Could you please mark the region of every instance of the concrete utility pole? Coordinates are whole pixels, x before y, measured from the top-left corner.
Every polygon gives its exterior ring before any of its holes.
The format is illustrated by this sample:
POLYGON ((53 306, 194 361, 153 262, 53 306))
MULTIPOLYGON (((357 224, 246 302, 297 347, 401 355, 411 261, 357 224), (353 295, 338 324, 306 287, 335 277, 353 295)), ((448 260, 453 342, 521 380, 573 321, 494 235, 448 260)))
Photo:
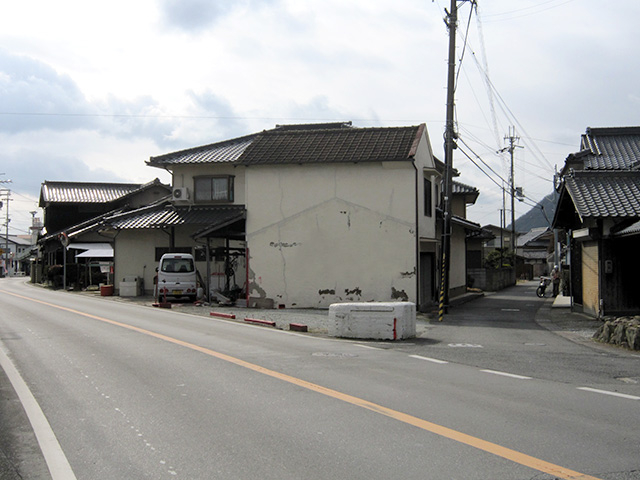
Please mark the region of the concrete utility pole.
POLYGON ((451 207, 454 137, 456 136, 454 126, 455 70, 455 43, 457 20, 457 0, 451 0, 450 12, 444 11, 448 14, 445 22, 449 30, 448 80, 447 89, 446 121, 444 138, 445 142, 445 172, 443 188, 443 224, 441 252, 441 262, 442 266, 439 305, 439 321, 443 320, 444 313, 448 310, 449 296, 450 246, 451 238, 451 207))
POLYGON ((445 20, 449 33, 448 72, 446 116, 446 121, 444 138, 445 156, 445 174, 443 184, 443 218, 441 268, 442 266, 439 305, 439 321, 443 320, 444 313, 448 310, 449 296, 451 245, 451 228, 452 210, 451 206, 452 194, 453 164, 453 151, 456 147, 454 141, 457 137, 454 125, 455 91, 455 84, 456 76, 455 69, 456 63, 455 59, 457 16, 457 1, 468 1, 475 6, 475 0, 451 0, 450 11, 445 10, 447 16, 445 20))
MULTIPOLYGON (((9 261, 10 255, 8 234, 9 236, 9 224, 10 220, 9 215, 9 204, 11 200, 10 195, 11 191, 8 189, 2 189, 0 192, 0 196, 4 196, 4 200, 6 203, 5 241, 5 249, 4 253, 5 261, 5 275, 9 274, 9 261)), ((11 183, 11 179, 7 181, 2 181, 2 183, 11 183)), ((0 202, 0 204, 4 204, 4 202, 0 202)))
POLYGON ((514 181, 514 154, 515 148, 525 148, 515 144, 521 139, 515 135, 515 127, 509 127, 509 135, 504 137, 505 141, 509 140, 509 146, 500 151, 508 151, 510 154, 510 173, 509 184, 511 200, 511 247, 514 257, 514 261, 515 263, 516 245, 515 222, 515 203, 516 189, 514 181))

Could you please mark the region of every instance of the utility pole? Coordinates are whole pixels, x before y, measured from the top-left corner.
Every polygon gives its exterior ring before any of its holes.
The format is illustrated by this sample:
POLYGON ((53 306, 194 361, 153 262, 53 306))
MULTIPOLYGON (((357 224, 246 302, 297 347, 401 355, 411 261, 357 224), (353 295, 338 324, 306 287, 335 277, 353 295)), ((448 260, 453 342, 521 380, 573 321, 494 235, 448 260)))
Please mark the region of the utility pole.
POLYGON ((439 300, 439 321, 443 320, 444 313, 448 310, 449 296, 451 246, 452 192, 453 166, 453 151, 456 147, 454 141, 458 137, 454 127, 456 64, 456 45, 455 41, 458 16, 457 1, 469 1, 472 5, 476 5, 476 0, 451 0, 449 12, 445 9, 446 16, 445 23, 449 31, 448 72, 446 114, 446 121, 444 138, 445 156, 445 173, 443 183, 443 220, 441 254, 441 280, 439 300))
MULTIPOLYGON (((10 197, 11 190, 7 189, 0 190, 0 195, 5 197, 4 199, 6 203, 6 211, 5 234, 5 249, 4 253, 5 261, 5 270, 4 274, 7 275, 9 272, 9 253, 10 255, 9 246, 9 241, 8 237, 9 233, 9 224, 10 220, 9 215, 9 204, 11 200, 10 197)), ((12 181, 8 180, 1 183, 9 183, 12 181)), ((1 201, 0 204, 4 204, 1 201)))
POLYGON ((501 150, 501 152, 508 151, 510 155, 510 172, 509 185, 511 200, 511 247, 514 257, 513 261, 515 262, 516 246, 515 223, 515 203, 516 189, 514 181, 514 154, 515 148, 525 148, 515 144, 521 139, 515 135, 515 127, 509 127, 509 135, 504 137, 504 140, 509 142, 509 146, 501 150))
POLYGON ((441 248, 441 280, 439 300, 439 321, 443 320, 444 313, 448 310, 449 294, 450 251, 451 237, 451 204, 452 188, 454 136, 455 138, 454 120, 455 76, 455 43, 457 20, 457 0, 451 0, 450 10, 447 14, 445 22, 449 31, 448 76, 447 90, 446 121, 444 138, 445 156, 445 172, 443 190, 443 224, 441 248))

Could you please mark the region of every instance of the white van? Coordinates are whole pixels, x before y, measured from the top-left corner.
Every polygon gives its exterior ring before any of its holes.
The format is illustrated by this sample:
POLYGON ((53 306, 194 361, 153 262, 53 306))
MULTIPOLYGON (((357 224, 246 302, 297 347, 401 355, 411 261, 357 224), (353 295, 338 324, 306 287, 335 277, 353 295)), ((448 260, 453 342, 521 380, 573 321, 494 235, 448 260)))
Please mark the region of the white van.
POLYGON ((197 296, 196 271, 194 259, 191 254, 177 253, 167 253, 162 256, 157 271, 158 271, 156 289, 156 294, 157 298, 162 299, 165 297, 188 297, 192 300, 196 300, 197 296))

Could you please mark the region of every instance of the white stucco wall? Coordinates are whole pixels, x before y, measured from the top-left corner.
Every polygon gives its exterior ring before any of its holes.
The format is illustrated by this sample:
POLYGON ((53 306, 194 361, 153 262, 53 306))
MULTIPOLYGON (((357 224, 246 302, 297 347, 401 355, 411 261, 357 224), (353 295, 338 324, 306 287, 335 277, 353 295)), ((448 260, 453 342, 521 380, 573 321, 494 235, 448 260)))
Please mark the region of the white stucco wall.
POLYGON ((155 246, 168 246, 168 235, 156 229, 150 230, 127 230, 121 231, 115 239, 114 256, 114 271, 115 275, 114 284, 116 291, 125 276, 136 276, 144 278, 144 287, 146 292, 149 293, 153 290, 153 280, 157 263, 155 259, 155 246))
POLYGON ((212 166, 211 164, 183 165, 175 165, 173 169, 173 187, 184 187, 188 188, 192 199, 194 198, 194 182, 193 178, 197 176, 216 175, 227 175, 234 176, 234 200, 233 204, 244 204, 245 198, 245 181, 244 177, 245 171, 245 167, 222 163, 217 163, 212 166))
MULTIPOLYGON (((148 229, 144 230, 125 230, 119 233, 115 241, 114 257, 115 285, 116 290, 125 276, 134 276, 143 277, 146 294, 151 294, 153 289, 153 281, 158 263, 155 257, 156 247, 169 247, 170 243, 169 235, 157 229, 148 229)), ((175 227, 175 247, 191 247, 193 254, 195 246, 200 246, 205 244, 195 242, 191 236, 198 229, 197 225, 189 227, 175 227)), ((212 289, 222 289, 226 286, 225 267, 225 262, 212 259, 210 270, 211 276, 210 285, 212 289)), ((246 279, 246 266, 244 257, 238 257, 235 269, 235 284, 242 288, 246 279)), ((206 281, 207 266, 205 261, 196 261, 196 267, 205 283, 206 281)), ((225 239, 212 239, 209 244, 212 255, 216 247, 225 247, 225 239)), ((230 247, 244 249, 244 245, 240 242, 231 241, 230 247)), ((234 281, 232 277, 230 287, 234 288, 234 281)))
POLYGON ((410 161, 392 164, 375 163, 268 166, 249 167, 246 172, 247 238, 250 254, 251 296, 272 298, 276 305, 282 304, 288 307, 327 307, 332 303, 343 301, 361 301, 416 300, 416 281, 415 170, 410 161))
POLYGON ((449 290, 455 293, 462 293, 466 292, 466 244, 465 240, 466 236, 464 229, 460 227, 453 226, 451 240, 451 254, 449 290))
POLYGON ((441 182, 441 176, 436 173, 435 162, 433 157, 433 153, 426 128, 425 129, 415 155, 415 162, 419 175, 417 200, 418 212, 419 235, 421 239, 432 240, 436 238, 436 214, 435 209, 438 203, 437 193, 441 182), (424 206, 424 178, 428 178, 432 183, 431 199, 432 207, 432 214, 430 217, 425 215, 424 206))

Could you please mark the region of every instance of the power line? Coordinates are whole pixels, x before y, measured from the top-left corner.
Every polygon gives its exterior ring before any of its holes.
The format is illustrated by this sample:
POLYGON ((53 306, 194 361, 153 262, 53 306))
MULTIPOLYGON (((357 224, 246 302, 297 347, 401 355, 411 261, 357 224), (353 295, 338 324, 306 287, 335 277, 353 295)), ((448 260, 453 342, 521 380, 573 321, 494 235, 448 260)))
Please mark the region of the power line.
POLYGON ((468 154, 459 146, 458 145, 458 150, 464 155, 488 178, 501 189, 501 190, 506 191, 504 187, 499 183, 490 175, 468 154))
MULTIPOLYGON (((458 140, 468 148, 476 157, 479 160, 501 180, 506 183, 505 179, 499 174, 488 164, 476 153, 471 149, 471 148, 463 139, 459 138, 458 140)), ((467 155, 464 151, 463 154, 467 155)))
POLYGON ((547 4, 556 2, 560 0, 549 0, 535 5, 511 11, 493 14, 485 15, 485 17, 505 17, 513 14, 509 18, 504 18, 490 19, 489 22, 505 21, 529 16, 538 14, 549 10, 554 9, 566 4, 573 2, 575 0, 566 0, 556 5, 552 5, 545 8, 539 9, 541 7, 547 4), (532 10, 533 9, 538 9, 538 10, 522 14, 522 15, 513 15, 528 10, 532 10))

